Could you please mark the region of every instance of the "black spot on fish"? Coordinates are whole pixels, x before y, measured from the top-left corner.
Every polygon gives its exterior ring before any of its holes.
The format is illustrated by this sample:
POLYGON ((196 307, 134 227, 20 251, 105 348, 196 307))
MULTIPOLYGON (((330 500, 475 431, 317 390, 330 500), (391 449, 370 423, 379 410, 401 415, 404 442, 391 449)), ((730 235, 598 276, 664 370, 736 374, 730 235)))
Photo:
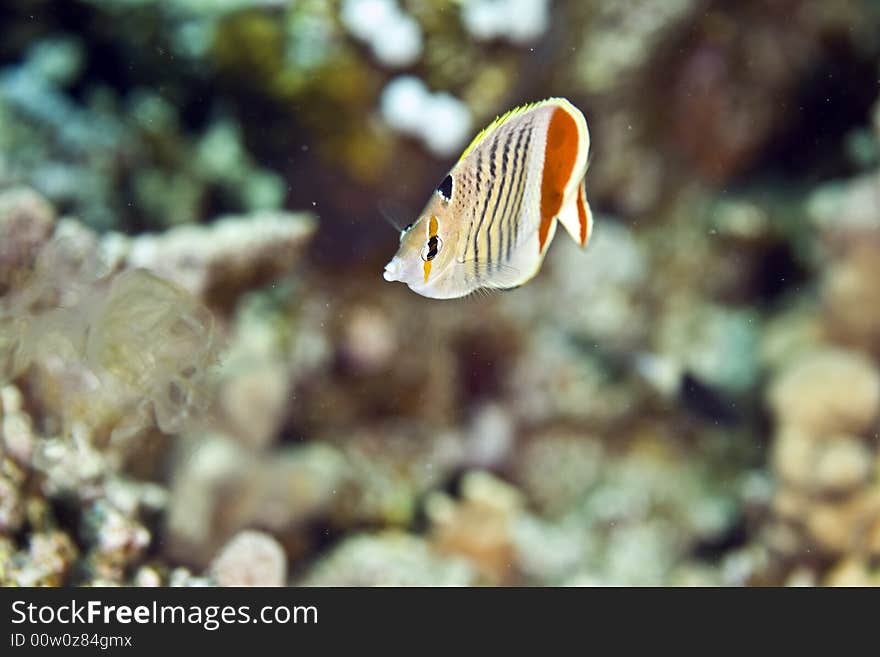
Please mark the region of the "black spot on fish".
POLYGON ((437 189, 437 192, 447 201, 451 200, 452 193, 453 181, 451 175, 447 175, 437 189))

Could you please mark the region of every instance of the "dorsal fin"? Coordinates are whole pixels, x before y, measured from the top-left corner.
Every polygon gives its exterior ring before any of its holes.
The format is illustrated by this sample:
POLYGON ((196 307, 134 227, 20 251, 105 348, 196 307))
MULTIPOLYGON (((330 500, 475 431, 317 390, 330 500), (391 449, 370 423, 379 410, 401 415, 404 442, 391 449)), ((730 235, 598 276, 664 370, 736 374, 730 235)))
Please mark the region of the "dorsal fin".
POLYGON ((458 161, 463 160, 478 144, 491 135, 493 131, 511 119, 538 107, 550 104, 558 104, 566 99, 554 97, 540 101, 528 103, 514 108, 501 115, 497 116, 494 121, 478 133, 464 151, 458 161))

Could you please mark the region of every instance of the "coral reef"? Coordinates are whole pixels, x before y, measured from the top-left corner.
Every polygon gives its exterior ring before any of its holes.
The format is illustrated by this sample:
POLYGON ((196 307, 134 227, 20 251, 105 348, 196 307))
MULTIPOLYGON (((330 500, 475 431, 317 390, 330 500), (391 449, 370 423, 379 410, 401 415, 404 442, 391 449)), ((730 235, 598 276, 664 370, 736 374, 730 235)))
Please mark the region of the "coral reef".
POLYGON ((880 10, 873 2, 741 2, 566 0, 362 0, 275 2, 256 0, 43 0, 0 7, 5 36, 0 45, 0 585, 239 585, 880 585, 880 269, 880 10), (380 271, 398 236, 382 222, 407 225, 478 126, 517 103, 564 95, 586 112, 594 145, 586 183, 596 228, 586 252, 567 239, 554 240, 540 275, 518 290, 439 303, 382 282, 380 271))

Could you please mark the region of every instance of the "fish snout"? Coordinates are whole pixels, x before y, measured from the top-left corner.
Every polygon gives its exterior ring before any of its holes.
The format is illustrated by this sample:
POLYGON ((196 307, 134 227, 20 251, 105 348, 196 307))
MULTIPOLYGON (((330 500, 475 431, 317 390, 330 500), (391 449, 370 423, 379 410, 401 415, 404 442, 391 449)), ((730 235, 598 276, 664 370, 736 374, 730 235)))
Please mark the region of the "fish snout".
POLYGON ((387 281, 394 281, 398 280, 399 268, 399 261, 397 257, 396 257, 386 264, 383 274, 384 279, 387 281))

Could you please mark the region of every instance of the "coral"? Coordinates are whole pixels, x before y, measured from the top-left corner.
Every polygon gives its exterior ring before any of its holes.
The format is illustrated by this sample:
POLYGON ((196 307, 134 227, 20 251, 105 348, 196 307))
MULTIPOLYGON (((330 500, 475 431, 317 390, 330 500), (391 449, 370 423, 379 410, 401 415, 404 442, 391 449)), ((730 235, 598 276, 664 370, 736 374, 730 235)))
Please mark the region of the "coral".
POLYGON ((24 188, 6 190, 0 193, 0 234, 3 238, 0 244, 0 296, 16 286, 19 280, 33 265, 40 249, 48 240, 55 228, 55 220, 54 209, 46 200, 31 190, 24 188))
POLYGON ((665 322, 657 330, 657 350, 702 381, 733 393, 740 393, 753 387, 758 374, 756 353, 759 328, 756 315, 753 311, 741 311, 706 304, 693 308, 676 308, 676 313, 668 312, 664 318, 665 322))
POLYGON ((631 230, 614 222, 609 216, 595 219, 601 224, 590 239, 585 259, 583 250, 569 240, 555 241, 553 261, 547 263, 548 272, 534 282, 534 293, 528 303, 506 299, 505 310, 516 317, 528 314, 528 320, 563 329, 577 340, 599 342, 611 349, 630 349, 644 343, 648 320, 642 299, 646 292, 650 263, 642 247, 631 230))
POLYGON ((103 500, 99 500, 85 511, 84 530, 85 535, 94 545, 87 559, 92 576, 111 582, 124 580, 126 568, 140 561, 151 542, 152 537, 149 531, 136 519, 126 515, 103 500))
POLYGON ((17 320, 12 327, 13 369, 6 376, 18 376, 28 369, 31 386, 45 411, 59 418, 68 433, 77 421, 90 429, 99 440, 109 435, 123 438, 138 432, 154 420, 166 432, 179 431, 194 408, 201 406, 202 380, 217 353, 212 316, 181 288, 145 270, 135 269, 120 273, 109 282, 85 288, 75 304, 22 316, 14 301, 10 314, 17 320))
POLYGON ((605 456, 601 441, 592 436, 585 436, 563 431, 549 431, 531 437, 518 451, 515 469, 516 482, 542 513, 555 516, 566 510, 596 484, 605 460, 605 456))
POLYGON ((413 64, 422 53, 422 34, 418 23, 412 18, 401 11, 395 0, 343 0, 340 17, 345 26, 356 38, 369 44, 375 57, 384 64, 393 67, 403 67, 413 64))
MULTIPOLYGON (((874 227, 865 227, 842 231, 831 238, 833 258, 822 279, 821 290, 823 304, 826 309, 825 322, 828 333, 841 342, 876 355, 880 353, 880 314, 877 310, 880 301, 874 281, 880 273, 880 240, 877 235, 877 229, 880 225, 880 214, 874 209, 874 227)), ((880 198, 880 178, 875 183, 875 199, 870 203, 876 208, 880 198)))
POLYGON ((21 64, 0 69, 0 146, 0 184, 20 183, 32 186, 57 204, 72 210, 92 227, 104 230, 142 224, 158 227, 200 220, 211 195, 219 193, 230 199, 229 210, 277 209, 283 200, 284 188, 277 174, 256 167, 243 145, 237 123, 222 112, 197 136, 185 135, 179 110, 161 92, 137 87, 124 96, 104 83, 90 84, 82 99, 72 99, 67 89, 80 79, 90 56, 81 38, 38 41, 25 55, 21 64))
MULTIPOLYGON (((778 423, 773 449, 773 465, 780 479, 773 506, 777 517, 814 542, 822 552, 844 560, 827 574, 828 583, 840 584, 871 581, 867 575, 859 576, 858 558, 879 553, 880 544, 880 489, 877 484, 877 445, 873 439, 880 410, 880 373, 874 363, 855 352, 825 348, 808 352, 779 373, 767 393, 778 423)), ((787 553, 798 552, 796 541, 784 548, 787 553)))
POLYGON ((839 561, 827 574, 823 582, 824 586, 845 587, 857 587, 861 586, 876 587, 880 584, 880 574, 863 559, 855 558, 850 558, 839 561))
POLYGON ((128 266, 146 268, 182 286, 193 295, 211 305, 226 309, 245 291, 274 281, 291 271, 315 229, 315 223, 309 215, 277 212, 260 212, 244 217, 221 217, 209 226, 182 226, 161 234, 140 236, 131 240, 127 248, 126 259, 128 266))
POLYGON ((426 503, 426 510, 431 526, 431 543, 439 552, 465 557, 474 565, 488 584, 498 585, 512 580, 514 555, 513 526, 522 504, 518 491, 485 473, 471 471, 462 481, 462 499, 458 503, 441 493, 433 494, 426 503))
POLYGON ((285 584, 286 576, 286 558, 283 548, 270 535, 255 531, 243 531, 233 537, 222 549, 212 562, 210 569, 212 579, 220 586, 281 586, 285 584))
POLYGON ((401 132, 421 139, 431 152, 444 157, 452 156, 463 147, 471 131, 472 119, 467 107, 459 100, 445 92, 431 93, 420 79, 412 76, 400 76, 390 81, 383 90, 380 100, 380 106, 383 118, 393 128, 401 132))
POLYGON ((14 534, 20 530, 25 520, 25 511, 23 495, 21 490, 25 480, 24 473, 9 460, 4 459, 0 471, 0 533, 8 535, 14 534))
POLYGON ((263 529, 277 535, 296 532, 321 515, 328 513, 349 475, 345 459, 333 448, 320 444, 289 448, 270 455, 258 455, 246 449, 238 442, 221 436, 201 436, 182 449, 171 484, 170 503, 165 522, 164 550, 170 559, 203 567, 207 565, 220 547, 239 531, 249 527, 263 529))
POLYGON ((217 372, 216 395, 212 412, 219 417, 226 430, 254 448, 265 448, 276 440, 286 415, 292 387, 293 365, 287 365, 283 331, 278 328, 282 320, 276 316, 272 309, 255 297, 251 303, 243 303, 236 314, 222 363, 217 372))
POLYGON ((28 549, 14 554, 4 572, 0 571, 7 579, 2 583, 6 585, 31 586, 59 586, 64 583, 77 557, 77 548, 68 535, 60 531, 37 532, 30 536, 28 549))
POLYGON ((0 389, 0 436, 2 440, 3 452, 22 465, 30 462, 35 446, 35 439, 31 416, 23 411, 23 399, 20 390, 12 385, 7 385, 0 389))
POLYGON ((634 399, 638 394, 627 381, 615 380, 605 367, 599 354, 580 344, 555 328, 547 326, 535 330, 527 346, 522 350, 514 366, 510 384, 514 415, 538 421, 555 420, 581 422, 588 420, 598 423, 610 423, 628 414, 634 399))
POLYGON ((443 557, 435 552, 424 539, 397 531, 388 531, 380 534, 356 536, 338 545, 306 574, 300 583, 309 586, 461 586, 474 585, 477 581, 476 574, 468 562, 457 558, 443 557))
POLYGON ((502 38, 517 44, 523 44, 536 41, 546 30, 549 20, 549 0, 474 0, 463 5, 461 18, 465 28, 478 39, 487 40, 502 38))
POLYGON ((779 374, 770 387, 768 398, 782 426, 801 429, 810 435, 823 435, 844 432, 860 433, 866 431, 880 412, 880 373, 875 365, 857 353, 832 349, 825 349, 804 355, 779 374))
POLYGON ((877 585, 880 548, 880 316, 878 312, 880 111, 876 82, 880 12, 872 3, 763 2, 474 0, 463 4, 417 0, 223 0, 47 0, 4 8, 0 66, 0 581, 4 585, 791 585, 877 585), (596 229, 586 250, 566 239, 554 241, 540 274, 519 289, 452 302, 435 302, 382 283, 379 273, 398 237, 379 218, 406 225, 470 138, 472 130, 513 105, 562 94, 585 111, 593 140, 586 184, 596 229))

